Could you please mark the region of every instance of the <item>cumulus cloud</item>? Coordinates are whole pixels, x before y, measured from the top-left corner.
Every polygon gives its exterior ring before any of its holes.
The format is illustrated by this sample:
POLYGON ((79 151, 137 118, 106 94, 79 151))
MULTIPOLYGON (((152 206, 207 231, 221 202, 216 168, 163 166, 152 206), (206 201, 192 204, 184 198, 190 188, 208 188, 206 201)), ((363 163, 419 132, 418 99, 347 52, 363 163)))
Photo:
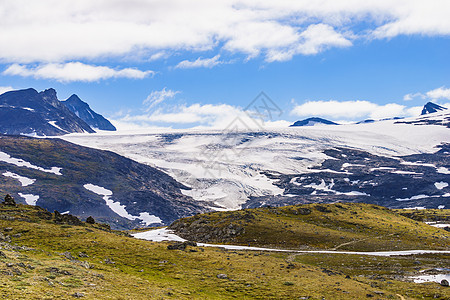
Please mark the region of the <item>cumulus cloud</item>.
POLYGON ((13 90, 14 89, 10 86, 0 86, 0 95, 6 92, 13 90))
POLYGON ((314 116, 319 116, 331 118, 335 120, 340 118, 357 120, 364 118, 378 119, 394 117, 407 117, 417 115, 418 108, 407 108, 406 106, 393 103, 389 103, 384 105, 380 105, 369 101, 360 100, 350 101, 342 101, 330 100, 328 101, 309 101, 303 104, 295 106, 291 113, 293 115, 301 117, 314 116))
POLYGON ((88 82, 114 78, 124 78, 141 79, 153 75, 154 71, 142 71, 134 68, 114 69, 104 66, 98 66, 90 65, 79 62, 71 62, 69 63, 51 63, 39 65, 35 67, 30 67, 26 65, 14 64, 10 65, 7 69, 3 71, 2 75, 13 75, 25 77, 32 77, 38 79, 49 79, 64 82, 83 81, 88 82))
POLYGON ((188 68, 197 68, 202 67, 207 68, 211 68, 218 65, 223 63, 223 62, 219 60, 220 56, 221 55, 217 55, 211 58, 199 58, 194 61, 192 61, 186 60, 182 61, 175 66, 175 68, 187 69, 188 68))
POLYGON ((269 120, 263 124, 259 118, 256 119, 239 107, 227 104, 202 104, 197 103, 189 105, 179 105, 161 108, 151 113, 137 114, 127 114, 115 120, 119 124, 134 124, 131 126, 146 127, 158 125, 171 126, 184 126, 199 128, 210 128, 223 130, 227 128, 248 129, 256 129, 264 127, 287 127, 291 122, 280 120, 269 120))
POLYGON ((175 97, 180 91, 167 90, 165 86, 162 90, 158 91, 152 91, 148 96, 143 102, 144 106, 147 106, 146 111, 148 111, 157 105, 168 99, 175 97))
POLYGON ((346 47, 351 45, 354 37, 391 38, 400 35, 450 35, 450 2, 446 0, 369 0, 365 1, 351 0, 325 0, 321 1, 293 0, 214 0, 201 0, 183 1, 173 0, 157 1, 147 0, 129 1, 125 0, 105 1, 78 0, 74 6, 73 1, 42 0, 38 1, 17 0, 3 2, 0 11, 0 60, 5 63, 40 63, 90 60, 107 57, 126 57, 132 53, 139 53, 143 58, 152 60, 163 57, 163 53, 171 53, 181 50, 189 51, 220 50, 242 53, 251 58, 262 54, 267 61, 287 61, 295 55, 309 55, 318 53, 332 47, 346 47))
POLYGON ((428 91, 426 94, 427 97, 431 99, 443 99, 450 100, 450 88, 441 87, 436 89, 428 91))

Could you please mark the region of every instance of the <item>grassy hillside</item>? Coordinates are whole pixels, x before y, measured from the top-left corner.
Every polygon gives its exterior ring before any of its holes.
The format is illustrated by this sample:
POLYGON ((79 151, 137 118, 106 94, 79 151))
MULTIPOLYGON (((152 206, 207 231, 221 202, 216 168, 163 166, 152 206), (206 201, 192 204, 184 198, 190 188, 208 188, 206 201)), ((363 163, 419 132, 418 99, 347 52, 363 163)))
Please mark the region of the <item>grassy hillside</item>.
POLYGON ((392 210, 382 207, 369 204, 341 203, 337 204, 316 204, 300 205, 271 208, 259 208, 228 212, 214 212, 177 220, 169 227, 186 239, 203 242, 218 243, 226 243, 255 246, 274 247, 288 249, 316 249, 366 251, 425 249, 450 249, 450 232, 432 227, 425 224, 400 215, 392 210))
MULTIPOLYGON (((450 292, 436 283, 418 284, 403 281, 401 277, 414 273, 416 267, 427 268, 443 266, 450 264, 448 256, 416 256, 412 258, 370 258, 362 256, 297 255, 286 253, 269 253, 249 251, 227 251, 222 249, 189 246, 185 251, 167 249, 168 243, 156 243, 134 239, 119 231, 111 231, 105 225, 80 223, 76 225, 68 225, 68 220, 58 221, 55 215, 37 207, 23 205, 11 206, 0 205, 0 275, 2 279, 0 291, 0 297, 4 299, 73 299, 79 297, 83 299, 303 299, 361 299, 404 299, 448 299, 450 292)), ((78 223, 70 220, 71 224, 78 223)))

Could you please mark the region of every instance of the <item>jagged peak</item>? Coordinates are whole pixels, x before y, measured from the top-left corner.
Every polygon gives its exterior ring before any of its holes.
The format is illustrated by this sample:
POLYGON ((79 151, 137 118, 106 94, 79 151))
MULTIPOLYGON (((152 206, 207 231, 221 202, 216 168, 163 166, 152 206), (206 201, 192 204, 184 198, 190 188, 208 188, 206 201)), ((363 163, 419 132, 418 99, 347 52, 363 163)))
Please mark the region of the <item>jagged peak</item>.
POLYGON ((429 114, 430 113, 434 113, 440 111, 445 110, 448 108, 439 105, 432 102, 429 102, 425 104, 421 113, 421 115, 429 114))

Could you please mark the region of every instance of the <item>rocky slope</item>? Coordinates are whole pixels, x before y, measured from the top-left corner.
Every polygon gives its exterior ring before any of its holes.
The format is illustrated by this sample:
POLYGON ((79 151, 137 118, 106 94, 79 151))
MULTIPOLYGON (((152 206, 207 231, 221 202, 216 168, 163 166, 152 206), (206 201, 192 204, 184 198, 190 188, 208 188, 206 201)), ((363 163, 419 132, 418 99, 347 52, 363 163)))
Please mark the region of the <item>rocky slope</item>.
POLYGON ((11 193, 18 202, 38 205, 52 211, 69 212, 84 219, 91 216, 103 222, 107 222, 114 228, 130 228, 141 226, 168 224, 178 218, 205 211, 205 205, 182 194, 180 189, 189 189, 165 173, 149 166, 141 164, 111 152, 82 147, 57 139, 40 139, 12 136, 0 136, 0 193, 11 193))

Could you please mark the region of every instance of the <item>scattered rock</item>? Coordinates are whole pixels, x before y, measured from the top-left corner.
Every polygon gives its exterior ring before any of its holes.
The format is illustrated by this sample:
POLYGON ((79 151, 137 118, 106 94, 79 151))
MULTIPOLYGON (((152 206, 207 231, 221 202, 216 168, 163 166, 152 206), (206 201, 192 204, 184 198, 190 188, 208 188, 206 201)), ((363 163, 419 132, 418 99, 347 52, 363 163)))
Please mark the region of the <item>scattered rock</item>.
POLYGON ((65 252, 60 254, 62 255, 66 258, 70 260, 76 260, 76 258, 69 252, 65 252))
POLYGON ((0 257, 3 258, 7 258, 7 257, 1 250, 0 252, 0 257))
POLYGON ((88 258, 89 257, 86 253, 82 252, 79 252, 78 255, 79 257, 88 258))
POLYGON ((95 224, 95 219, 91 216, 90 216, 86 219, 86 223, 91 224, 95 224))
POLYGON ((440 283, 441 287, 442 286, 448 287, 449 285, 449 281, 445 279, 443 279, 440 283))
POLYGON ((53 273, 59 274, 62 275, 72 275, 71 273, 65 270, 62 270, 55 267, 51 267, 47 269, 48 272, 53 273))
POLYGON ((80 298, 85 296, 83 293, 77 292, 71 295, 71 296, 76 298, 80 298))
POLYGON ((11 232, 13 229, 14 228, 8 227, 6 228, 4 228, 4 232, 11 232))
POLYGON ((12 206, 16 206, 16 203, 13 197, 8 194, 7 194, 4 199, 4 202, 2 202, 3 205, 12 206))
POLYGON ((228 276, 225 274, 218 274, 216 277, 219 279, 228 279, 228 276))
POLYGON ((103 261, 107 264, 115 264, 115 263, 112 259, 108 258, 107 258, 103 261))

